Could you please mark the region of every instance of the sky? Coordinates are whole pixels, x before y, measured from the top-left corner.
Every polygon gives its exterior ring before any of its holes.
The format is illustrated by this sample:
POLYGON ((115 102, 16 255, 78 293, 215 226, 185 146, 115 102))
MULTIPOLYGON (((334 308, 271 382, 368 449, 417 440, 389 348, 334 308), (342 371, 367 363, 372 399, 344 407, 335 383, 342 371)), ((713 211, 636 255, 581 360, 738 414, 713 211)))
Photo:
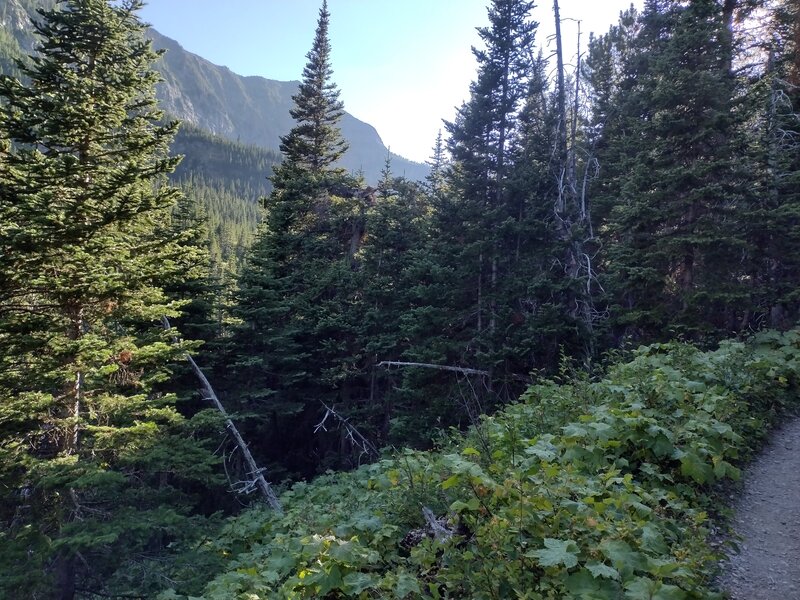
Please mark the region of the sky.
MULTIPOLYGON (((422 163, 428 158, 443 120, 453 120, 457 108, 469 95, 469 84, 476 76, 476 64, 470 48, 481 45, 476 28, 488 25, 487 0, 327 0, 331 18, 329 34, 332 47, 333 80, 340 89, 346 111, 375 127, 386 145, 395 153, 422 163)), ((139 15, 161 33, 179 42, 185 49, 241 75, 257 75, 276 80, 299 80, 313 41, 321 0, 149 0, 139 15)), ((632 0, 559 0, 566 59, 575 54, 577 19, 581 20, 584 44, 588 39, 588 31, 603 34, 632 0)), ((551 0, 543 0, 531 15, 540 24, 536 41, 548 53, 554 51, 554 43, 547 40, 554 30, 551 0)), ((633 0, 638 9, 644 0, 633 0)))

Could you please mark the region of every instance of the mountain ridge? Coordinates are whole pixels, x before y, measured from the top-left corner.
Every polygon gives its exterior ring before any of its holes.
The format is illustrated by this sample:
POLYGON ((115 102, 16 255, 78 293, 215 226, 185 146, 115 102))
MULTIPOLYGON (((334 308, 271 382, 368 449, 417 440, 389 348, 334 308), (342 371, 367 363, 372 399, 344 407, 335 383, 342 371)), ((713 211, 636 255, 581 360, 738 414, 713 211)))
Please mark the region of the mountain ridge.
MULTIPOLYGON (((253 146, 278 153, 281 135, 286 135, 295 123, 288 111, 293 107, 292 97, 297 91, 299 81, 278 81, 255 75, 242 76, 223 65, 218 65, 183 48, 179 42, 149 27, 147 32, 155 48, 167 50, 155 66, 165 80, 157 86, 157 95, 162 107, 170 116, 232 142, 253 146)), ((340 166, 354 173, 362 172, 369 183, 376 183, 387 158, 391 154, 393 174, 413 180, 422 180, 429 171, 428 166, 390 153, 374 127, 346 112, 340 124, 344 138, 350 143, 350 149, 340 161, 340 166)), ((30 53, 38 42, 29 19, 37 17, 36 7, 53 8, 56 0, 3 0, 0 4, 0 73, 19 75, 13 60, 30 53)))
MULTIPOLYGON (((217 65, 197 54, 187 51, 177 41, 151 28, 147 31, 155 47, 166 51, 156 66, 165 80, 157 88, 158 96, 166 112, 193 125, 230 140, 270 150, 278 150, 281 136, 286 135, 295 123, 289 112, 294 103, 292 98, 297 92, 299 81, 279 81, 255 75, 242 76, 223 65, 217 65)), ((350 148, 339 165, 353 172, 362 172, 369 181, 376 182, 389 152, 373 126, 345 112, 340 123, 343 135, 350 144, 350 148)), ((391 153, 393 173, 412 179, 423 179, 428 172, 428 166, 391 153)))

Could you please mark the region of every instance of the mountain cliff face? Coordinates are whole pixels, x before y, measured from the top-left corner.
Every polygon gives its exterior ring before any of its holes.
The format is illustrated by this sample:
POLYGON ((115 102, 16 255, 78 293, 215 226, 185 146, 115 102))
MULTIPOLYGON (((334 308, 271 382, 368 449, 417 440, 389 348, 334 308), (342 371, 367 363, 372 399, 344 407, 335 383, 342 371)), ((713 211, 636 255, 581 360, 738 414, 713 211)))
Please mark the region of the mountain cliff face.
MULTIPOLYGON (((293 104, 292 97, 297 91, 298 82, 281 82, 258 77, 243 77, 185 50, 175 41, 151 29, 150 34, 156 48, 165 49, 166 53, 157 66, 164 78, 157 91, 164 110, 172 116, 221 138, 274 151, 279 150, 280 136, 286 134, 294 124, 289 112, 293 104)), ((29 18, 36 15, 36 7, 52 8, 57 0, 0 0, 0 72, 17 75, 13 59, 30 53, 35 46, 36 38, 29 18)), ((388 152, 374 127, 346 113, 341 121, 342 133, 351 145, 340 164, 351 172, 363 172, 369 182, 376 183, 388 152)), ((395 175, 402 175, 413 180, 424 178, 428 171, 427 166, 392 154, 392 169, 395 175)))
POLYGON ((36 40, 35 34, 30 22, 31 17, 36 17, 37 8, 51 9, 56 4, 57 0, 0 0, 0 19, 1 31, 10 38, 15 40, 14 48, 27 54, 33 50, 36 40))
POLYGON ((18 76, 19 72, 14 60, 30 54, 35 46, 36 38, 33 28, 30 23, 31 17, 36 16, 36 7, 51 8, 55 5, 56 0, 0 0, 0 73, 18 76))
MULTIPOLYGON (((167 50, 158 66, 165 80, 157 90, 164 110, 180 119, 213 134, 234 141, 273 150, 278 148, 281 136, 287 133, 295 123, 288 112, 293 105, 292 96, 297 92, 298 81, 282 82, 254 76, 244 77, 236 74, 226 67, 218 66, 183 49, 177 42, 160 34, 154 30, 149 31, 155 47, 167 50)), ((341 165, 352 172, 363 171, 368 181, 375 182, 389 152, 374 127, 346 113, 341 122, 342 133, 350 144, 350 148, 341 161, 341 165)), ((410 179, 423 179, 427 172, 427 166, 393 155, 392 168, 395 175, 404 175, 410 179)))

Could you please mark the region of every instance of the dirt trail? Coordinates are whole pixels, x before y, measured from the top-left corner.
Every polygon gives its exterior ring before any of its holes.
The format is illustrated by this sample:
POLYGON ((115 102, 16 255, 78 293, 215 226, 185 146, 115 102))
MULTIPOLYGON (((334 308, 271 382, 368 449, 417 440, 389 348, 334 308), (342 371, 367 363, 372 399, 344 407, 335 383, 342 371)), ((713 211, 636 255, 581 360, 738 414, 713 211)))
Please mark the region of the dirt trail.
POLYGON ((733 555, 724 568, 719 582, 721 590, 727 590, 733 600, 800 600, 800 418, 792 418, 776 430, 762 452, 744 473, 743 491, 734 504, 734 529, 742 537, 739 554, 733 555))

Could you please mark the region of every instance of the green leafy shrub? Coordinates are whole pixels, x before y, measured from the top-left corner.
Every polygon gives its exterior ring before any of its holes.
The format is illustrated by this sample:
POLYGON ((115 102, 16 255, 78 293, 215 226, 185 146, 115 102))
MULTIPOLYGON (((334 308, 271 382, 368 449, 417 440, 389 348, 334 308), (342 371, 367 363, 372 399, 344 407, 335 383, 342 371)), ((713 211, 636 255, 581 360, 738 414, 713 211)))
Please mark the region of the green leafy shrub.
MULTIPOLYGON (((800 333, 763 333, 747 343, 726 342, 714 353, 675 343, 640 348, 629 362, 612 367, 601 381, 533 385, 516 404, 484 420, 442 452, 405 452, 350 473, 328 474, 309 483, 299 483, 283 495, 284 516, 256 508, 228 522, 224 530, 202 549, 217 558, 223 570, 207 584, 203 598, 362 598, 581 599, 672 600, 721 598, 709 587, 718 555, 707 542, 714 483, 739 477, 739 466, 763 438, 776 417, 796 402, 800 370, 800 333), (442 516, 440 526, 453 534, 437 538, 424 532, 423 506, 442 516)), ((182 597, 172 590, 162 598, 182 597)))

